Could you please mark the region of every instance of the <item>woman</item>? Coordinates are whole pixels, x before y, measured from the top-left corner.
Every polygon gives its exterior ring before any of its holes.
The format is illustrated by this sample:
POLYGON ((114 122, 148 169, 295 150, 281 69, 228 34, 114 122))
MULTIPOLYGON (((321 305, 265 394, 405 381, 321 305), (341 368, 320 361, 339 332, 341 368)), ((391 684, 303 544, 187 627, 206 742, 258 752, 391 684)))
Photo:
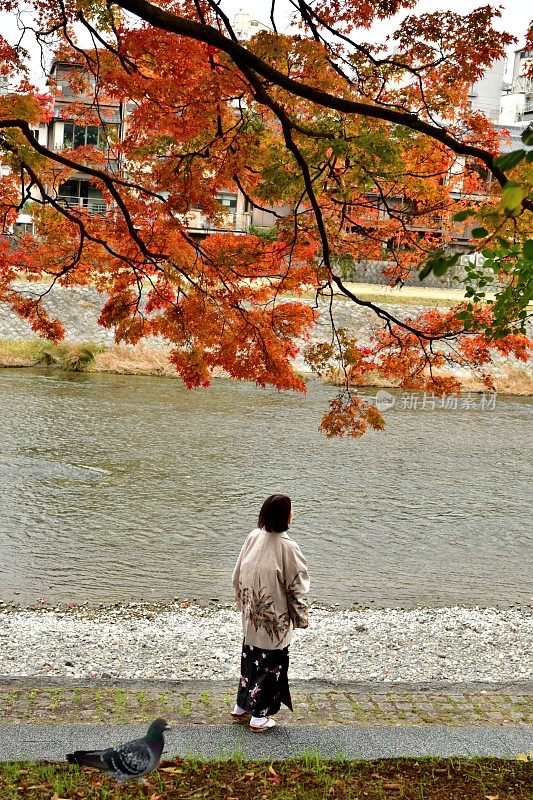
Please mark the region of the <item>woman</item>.
POLYGON ((266 499, 260 511, 257 528, 249 534, 240 552, 232 577, 236 601, 241 611, 244 637, 241 659, 241 674, 236 704, 231 716, 237 722, 248 722, 252 732, 263 732, 275 726, 276 722, 267 716, 277 713, 282 702, 292 711, 288 679, 289 649, 293 628, 308 628, 306 595, 309 590, 309 578, 306 561, 298 545, 287 533, 293 517, 290 497, 276 493, 266 499))

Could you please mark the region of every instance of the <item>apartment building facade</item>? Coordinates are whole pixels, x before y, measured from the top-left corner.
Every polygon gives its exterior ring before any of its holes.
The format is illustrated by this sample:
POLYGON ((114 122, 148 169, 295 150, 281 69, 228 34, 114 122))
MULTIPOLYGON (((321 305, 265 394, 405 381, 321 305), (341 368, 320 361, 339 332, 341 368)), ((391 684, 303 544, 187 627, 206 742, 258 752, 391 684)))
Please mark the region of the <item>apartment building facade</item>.
MULTIPOLYGON (((34 132, 38 141, 55 151, 65 151, 89 145, 102 149, 108 171, 125 173, 118 145, 124 138, 127 129, 129 109, 128 104, 101 95, 93 77, 85 72, 82 67, 58 59, 51 65, 50 80, 54 95, 53 117, 49 123, 40 125, 34 132), (84 124, 74 119, 69 107, 73 103, 86 108, 93 117, 90 124, 84 124), (83 81, 75 81, 76 86, 85 83, 84 93, 77 93, 72 87, 73 70, 82 73, 83 81)), ((223 212, 215 222, 204 214, 200 208, 192 208, 184 219, 190 235, 198 241, 215 232, 228 232, 240 235, 248 233, 251 227, 268 228, 275 224, 275 215, 267 211, 253 208, 239 190, 221 189, 216 196, 223 212)), ((84 173, 80 172, 54 187, 58 200, 67 207, 82 208, 93 214, 107 214, 113 211, 98 187, 94 186, 84 173)), ((503 62, 497 62, 484 78, 472 87, 469 97, 472 107, 481 110, 493 123, 498 115, 504 66, 503 62)), ((449 221, 436 214, 419 228, 413 220, 412 229, 422 234, 431 233, 433 237, 444 236, 449 221)), ((14 227, 13 234, 32 233, 32 219, 28 209, 23 209, 14 227)), ((511 139, 503 145, 503 152, 522 146, 520 135, 528 123, 524 122, 511 127, 511 139)), ((360 266, 360 279, 377 279, 377 266, 386 262, 387 253, 384 249, 384 261, 360 266)), ((465 250, 470 237, 470 229, 466 227, 447 247, 457 251, 465 250)), ((386 216, 389 210, 380 207, 380 198, 369 192, 367 197, 375 206, 375 218, 386 216)), ((490 191, 490 177, 488 173, 482 173, 477 201, 490 191)), ((453 198, 461 194, 456 181, 450 180, 450 193, 453 198)), ((524 57, 516 55, 515 68, 518 75, 523 67, 524 57)), ((458 162, 455 170, 464 170, 464 163, 458 162)), ((392 201, 402 205, 402 197, 392 201)), ((284 213, 291 213, 287 207, 284 213)))
MULTIPOLYGON (((49 80, 54 97, 53 117, 50 122, 32 130, 38 142, 55 152, 73 150, 86 146, 96 147, 102 151, 107 172, 127 174, 118 146, 125 136, 131 107, 127 104, 101 95, 93 77, 80 66, 56 58, 52 65, 49 80), (84 93, 75 92, 71 87, 73 74, 77 72, 86 86, 84 93), (80 123, 79 107, 86 110, 93 118, 89 124, 80 123), (74 102, 77 110, 76 119, 70 108, 74 102)), ((242 193, 222 188, 215 198, 220 204, 222 213, 216 222, 206 216, 200 208, 192 208, 184 221, 192 238, 200 240, 215 232, 231 232, 237 235, 247 233, 254 222, 261 225, 264 221, 262 212, 255 213, 242 193)), ((47 187, 63 206, 73 208, 82 208, 92 214, 106 214, 112 212, 112 207, 105 199, 101 191, 82 171, 76 173, 66 181, 47 187)), ((12 234, 17 235, 33 232, 32 218, 29 207, 24 207, 13 227, 12 234)), ((0 164, 0 175, 8 173, 8 166, 0 164)), ((35 199, 41 199, 37 189, 31 191, 35 199)), ((9 92, 8 84, 0 87, 0 91, 9 92)))
POLYGON ((533 77, 528 77, 527 73, 531 70, 533 63, 533 50, 522 48, 515 51, 512 66, 512 76, 511 83, 502 94, 500 123, 505 124, 528 123, 533 120, 533 77))

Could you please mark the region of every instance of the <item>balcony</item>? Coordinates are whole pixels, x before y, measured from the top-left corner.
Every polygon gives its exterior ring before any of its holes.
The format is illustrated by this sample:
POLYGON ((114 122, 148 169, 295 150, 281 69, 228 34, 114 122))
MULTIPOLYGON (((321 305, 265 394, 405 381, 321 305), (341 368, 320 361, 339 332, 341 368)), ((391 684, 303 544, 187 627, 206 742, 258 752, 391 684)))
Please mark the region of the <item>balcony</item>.
POLYGON ((58 200, 61 204, 68 208, 83 210, 95 215, 104 215, 108 209, 107 205, 103 199, 97 198, 78 197, 72 196, 63 196, 59 195, 58 200))
POLYGON ((421 220, 414 219, 408 226, 409 229, 415 231, 441 231, 444 220, 442 215, 434 215, 428 214, 421 220))
POLYGON ((251 222, 251 212, 238 213, 236 212, 229 212, 225 213, 216 221, 209 219, 200 212, 193 210, 182 220, 191 233, 204 234, 210 234, 220 232, 228 232, 244 234, 248 232, 251 222))

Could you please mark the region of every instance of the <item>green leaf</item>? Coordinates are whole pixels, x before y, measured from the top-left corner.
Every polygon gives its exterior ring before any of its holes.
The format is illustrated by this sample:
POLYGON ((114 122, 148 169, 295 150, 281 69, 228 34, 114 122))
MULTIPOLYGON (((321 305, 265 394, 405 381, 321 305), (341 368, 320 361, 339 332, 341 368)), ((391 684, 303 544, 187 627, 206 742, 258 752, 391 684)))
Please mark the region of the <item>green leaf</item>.
POLYGON ((494 159, 494 164, 504 171, 512 169, 524 159, 526 155, 526 150, 521 149, 499 156, 494 159))
POLYGON ((460 258, 460 254, 453 254, 453 255, 444 257, 437 260, 433 262, 433 272, 435 276, 440 277, 444 275, 450 267, 456 265, 460 258))
POLYGON ((505 184, 502 193, 502 202, 503 206, 506 210, 511 212, 520 208, 523 197, 525 193, 525 189, 519 184, 515 182, 509 181, 505 184))
POLYGON ((526 156, 526 162, 528 163, 532 163, 533 161, 533 150, 532 150, 528 152, 526 156))
POLYGON ((522 142, 527 146, 533 146, 533 126, 530 125, 527 129, 522 132, 521 138, 522 142))
POLYGON ((465 221, 467 219, 475 213, 473 209, 468 209, 457 213, 453 216, 453 220, 459 222, 465 221))
POLYGON ((448 271, 449 265, 445 259, 433 263, 433 272, 435 276, 440 277, 444 275, 448 271))
POLYGON ((428 276, 432 272, 438 277, 444 275, 448 269, 459 261, 461 253, 458 253, 446 256, 443 250, 439 249, 432 254, 419 273, 419 278, 422 280, 428 276))
POLYGON ((529 239, 524 242, 523 249, 523 254, 525 259, 529 260, 533 260, 533 239, 529 239))
POLYGON ((419 275, 419 279, 422 280, 426 278, 431 273, 432 269, 432 262, 428 261, 424 266, 420 272, 419 275))
POLYGON ((485 228, 481 227, 477 227, 472 230, 472 237, 478 239, 484 238, 488 235, 488 231, 485 228))

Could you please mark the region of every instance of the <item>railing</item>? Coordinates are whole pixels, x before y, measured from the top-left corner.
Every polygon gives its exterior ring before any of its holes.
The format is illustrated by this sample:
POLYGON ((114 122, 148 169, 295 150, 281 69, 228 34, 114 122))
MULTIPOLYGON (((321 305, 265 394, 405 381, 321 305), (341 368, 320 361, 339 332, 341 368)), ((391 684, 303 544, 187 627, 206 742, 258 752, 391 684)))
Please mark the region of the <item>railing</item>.
POLYGON ((211 220, 206 217, 200 212, 192 211, 187 216, 187 220, 184 219, 188 229, 193 232, 211 233, 220 232, 246 233, 249 229, 251 221, 251 212, 240 213, 232 212, 226 213, 216 221, 211 220))
MULTIPOLYGON (((121 167, 121 163, 117 157, 113 155, 110 155, 108 150, 104 165, 97 165, 99 168, 104 169, 109 173, 116 173, 120 171, 121 167)), ((94 163, 79 161, 79 155, 76 155, 76 148, 65 146, 54 146, 52 149, 56 152, 66 152, 67 150, 69 156, 78 159, 77 163, 80 165, 80 174, 85 176, 82 168, 85 166, 94 166, 94 163)))
POLYGON ((427 215, 424 220, 418 220, 416 219, 410 223, 407 223, 408 228, 417 231, 428 231, 441 230, 444 220, 443 215, 427 215))
POLYGON ((81 208, 88 211, 91 214, 104 215, 107 211, 107 205, 102 199, 67 196, 59 196, 58 201, 67 207, 72 208, 81 208))

